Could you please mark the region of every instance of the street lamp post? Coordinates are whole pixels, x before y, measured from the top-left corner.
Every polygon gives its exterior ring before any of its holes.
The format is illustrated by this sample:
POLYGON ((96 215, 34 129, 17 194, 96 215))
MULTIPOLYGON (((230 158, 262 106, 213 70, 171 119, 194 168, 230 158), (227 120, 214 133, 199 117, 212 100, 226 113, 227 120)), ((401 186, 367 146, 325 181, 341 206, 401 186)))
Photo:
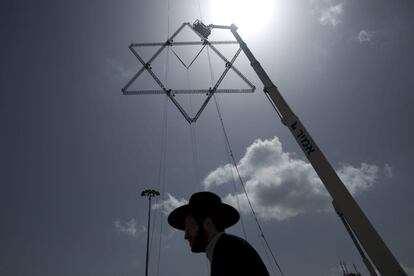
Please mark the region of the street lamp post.
POLYGON ((148 189, 141 192, 141 196, 149 197, 148 198, 149 202, 148 213, 148 217, 147 236, 146 255, 146 263, 145 276, 148 276, 148 272, 149 252, 149 245, 150 229, 150 225, 151 207, 151 201, 152 197, 158 196, 161 194, 157 191, 148 189))

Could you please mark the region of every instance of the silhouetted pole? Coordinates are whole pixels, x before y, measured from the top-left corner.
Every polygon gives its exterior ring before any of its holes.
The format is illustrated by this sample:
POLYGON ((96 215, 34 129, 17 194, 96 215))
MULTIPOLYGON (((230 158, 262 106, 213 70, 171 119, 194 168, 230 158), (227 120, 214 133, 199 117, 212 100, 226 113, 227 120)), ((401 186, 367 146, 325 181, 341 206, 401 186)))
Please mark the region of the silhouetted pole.
POLYGON ((147 189, 147 190, 142 191, 141 196, 145 196, 148 197, 149 201, 148 216, 147 237, 146 254, 146 263, 145 276, 148 276, 148 272, 149 254, 149 245, 150 229, 150 225, 151 207, 151 198, 157 196, 161 195, 160 194, 159 192, 155 190, 151 190, 147 189))

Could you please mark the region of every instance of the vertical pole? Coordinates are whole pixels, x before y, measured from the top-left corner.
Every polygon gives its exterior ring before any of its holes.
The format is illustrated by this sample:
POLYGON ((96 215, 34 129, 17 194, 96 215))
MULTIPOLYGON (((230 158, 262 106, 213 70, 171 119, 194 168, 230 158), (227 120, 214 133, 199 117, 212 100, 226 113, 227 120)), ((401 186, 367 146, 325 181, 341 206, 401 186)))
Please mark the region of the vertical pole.
POLYGON ((144 190, 141 194, 141 196, 145 196, 148 197, 149 201, 148 210, 148 218, 147 235, 146 254, 146 259, 145 276, 148 276, 148 272, 149 256, 149 246, 150 232, 150 228, 151 210, 151 198, 160 195, 158 191, 154 190, 144 190))
POLYGON ((149 254, 149 247, 150 229, 150 224, 151 206, 151 196, 149 196, 148 216, 147 236, 146 253, 146 263, 145 276, 148 276, 148 272, 149 254))

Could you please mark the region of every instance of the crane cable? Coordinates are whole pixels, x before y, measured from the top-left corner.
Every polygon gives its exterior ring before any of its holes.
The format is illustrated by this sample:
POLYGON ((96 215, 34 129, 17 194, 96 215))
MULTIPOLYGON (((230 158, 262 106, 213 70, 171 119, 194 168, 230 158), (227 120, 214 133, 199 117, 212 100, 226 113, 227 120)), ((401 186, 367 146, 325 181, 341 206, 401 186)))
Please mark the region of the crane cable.
MULTIPOLYGON (((165 177, 166 171, 165 167, 166 161, 166 148, 167 126, 167 118, 168 98, 169 97, 165 96, 164 110, 163 115, 163 120, 162 143, 160 163, 159 178, 159 182, 160 192, 164 201, 166 200, 165 197, 165 177)), ((157 270, 157 274, 155 275, 159 275, 159 271, 161 259, 162 236, 163 226, 163 219, 161 219, 160 222, 159 244, 158 253, 157 270)), ((161 208, 164 208, 164 205, 162 205, 161 208)))
POLYGON ((260 234, 261 237, 265 243, 266 246, 272 257, 272 258, 280 273, 284 276, 284 274, 266 238, 255 211, 254 210, 251 201, 249 197, 243 180, 241 176, 229 141, 223 121, 221 113, 218 102, 217 101, 215 95, 214 96, 214 97, 221 124, 224 134, 226 141, 229 154, 235 170, 244 192, 250 208, 253 215, 256 223, 258 227, 260 234))
MULTIPOLYGON (((268 243, 253 207, 250 199, 246 190, 244 182, 238 169, 237 165, 225 127, 218 100, 215 94, 213 96, 226 143, 226 147, 229 153, 230 158, 242 187, 260 233, 262 238, 276 265, 282 276, 285 276, 271 249, 268 243)), ((161 138, 162 140, 158 186, 161 187, 163 197, 164 199, 165 181, 165 169, 166 151, 167 109, 168 99, 167 99, 164 106, 163 119, 163 126, 161 138)), ((195 167, 195 176, 198 181, 199 179, 198 164, 198 155, 196 146, 197 140, 195 129, 190 125, 191 139, 194 163, 195 167)), ((162 219, 161 221, 159 240, 159 245, 157 267, 157 276, 159 275, 159 271, 161 258, 162 228, 162 219)), ((208 46, 207 49, 208 60, 210 69, 211 81, 214 82, 211 60, 208 46)), ((167 0, 168 6, 168 15, 167 24, 168 36, 169 38, 170 26, 170 0, 167 0)), ((168 78, 168 63, 169 51, 167 50, 166 66, 165 73, 166 81, 168 78)), ((199 0, 198 1, 198 6, 200 13, 200 18, 202 21, 201 5, 199 0)), ((241 220, 244 236, 247 237, 243 221, 241 220)), ((190 86, 189 76, 187 67, 187 77, 188 83, 190 86)), ((237 203, 240 211, 240 205, 237 196, 237 203)), ((190 107, 192 107, 190 97, 190 107)), ((151 246, 152 244, 152 238, 151 240, 151 246)))
MULTIPOLYGON (((199 14, 201 21, 203 21, 203 17, 202 12, 200 0, 197 0, 198 7, 199 13, 199 14)), ((206 259, 205 261, 207 276, 210 274, 210 264, 208 260, 206 259)), ((209 48, 207 47, 206 46, 207 50, 207 52, 209 48)), ((212 72, 211 70, 210 73, 212 72)), ((201 181, 200 184, 201 186, 201 181)))
MULTIPOLYGON (((158 188, 160 191, 163 200, 165 201, 165 190, 166 160, 166 156, 167 150, 166 151, 167 142, 166 144, 167 136, 167 130, 168 122, 167 124, 168 115, 167 117, 168 105, 168 97, 169 96, 165 95, 165 99, 162 120, 161 148, 160 160, 159 167, 158 184, 158 188)), ((162 241, 163 223, 164 219, 160 219, 160 228, 158 249, 157 264, 156 275, 159 276, 160 271, 161 255, 162 241)), ((170 0, 167 0, 167 40, 170 35, 170 0)), ((165 83, 168 84, 169 52, 170 50, 167 46, 166 58, 165 73, 165 83)), ((164 205, 161 205, 161 208, 164 208, 164 205)))
MULTIPOLYGON (((225 141, 229 141, 228 140, 227 134, 224 127, 223 119, 221 115, 218 99, 214 93, 213 97, 216 107, 223 132, 225 140, 225 141)), ((215 81, 214 80, 214 75, 210 54, 209 47, 207 47, 207 56, 209 65, 209 69, 211 81, 211 85, 214 85, 215 81)), ((247 240, 247 233, 245 228, 244 221, 242 216, 240 216, 240 220, 243 234, 245 239, 247 240)), ((225 148, 226 152, 230 152, 230 155, 232 155, 232 151, 230 147, 229 148, 229 143, 225 142, 225 148)), ((239 200, 239 196, 236 196, 237 208, 240 213, 241 209, 239 200)), ((232 178, 232 180, 235 193, 237 191, 236 184, 234 180, 234 174, 232 178)), ((228 155, 226 156, 229 158, 229 162, 232 162, 228 155)), ((232 173, 233 175, 233 170, 232 173)))
MULTIPOLYGON (((281 275, 284 276, 284 274, 265 236, 255 211, 254 210, 246 189, 245 184, 240 174, 231 146, 224 123, 218 100, 214 93, 213 96, 217 110, 222 130, 225 138, 226 144, 230 157, 239 180, 242 187, 252 213, 259 230, 261 238, 262 238, 267 248, 271 255, 273 260, 281 275)), ((207 48, 208 61, 209 63, 211 77, 213 83, 213 77, 211 59, 209 52, 209 48, 207 48)), ((243 225, 243 230, 246 237, 246 234, 243 225)), ((237 201, 238 205, 239 205, 238 199, 237 201)))
MULTIPOLYGON (((215 82, 214 79, 214 75, 211 60, 209 49, 209 47, 205 47, 207 48, 207 55, 208 59, 210 76, 211 86, 213 86, 215 82)), ((242 216, 240 216, 240 220, 244 237, 247 241, 247 234, 242 216)), ((203 21, 202 11, 201 6, 200 0, 197 1, 198 5, 199 13, 201 21, 203 21)), ((241 209, 239 201, 239 197, 237 195, 236 200, 237 204, 237 208, 240 212, 241 209)), ((213 96, 216 106, 217 110, 219 110, 218 102, 217 101, 216 96, 214 93, 213 96)), ((219 118, 221 122, 221 123, 223 129, 224 127, 223 121, 220 112, 219 114, 219 118)), ((225 143, 226 151, 227 152, 232 150, 228 147, 228 143, 225 143)), ((234 190, 236 191, 236 184, 234 180, 234 177, 232 177, 234 190)), ((224 135, 227 136, 224 128, 224 130, 224 135)), ((228 141, 227 137, 226 138, 228 141)))
MULTIPOLYGON (((199 167, 199 162, 198 149, 197 144, 198 146, 196 131, 195 124, 189 124, 190 135, 191 139, 191 146, 193 158, 194 169, 194 173, 195 183, 199 183, 199 185, 201 185, 199 167)), ((187 85, 189 90, 191 90, 192 86, 190 79, 189 70, 189 68, 186 69, 187 85)), ((190 113, 193 114, 192 94, 188 95, 190 109, 190 113)), ((198 190, 202 187, 199 186, 197 187, 193 187, 198 190)))

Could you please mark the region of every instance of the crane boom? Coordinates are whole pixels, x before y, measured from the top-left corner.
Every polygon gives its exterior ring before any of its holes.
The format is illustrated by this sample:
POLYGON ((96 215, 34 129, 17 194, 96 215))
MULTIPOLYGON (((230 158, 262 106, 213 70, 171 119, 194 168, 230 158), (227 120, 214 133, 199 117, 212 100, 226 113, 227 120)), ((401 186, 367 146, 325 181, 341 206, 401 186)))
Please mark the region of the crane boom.
MULTIPOLYGON (((264 86, 264 91, 269 97, 280 114, 282 119, 282 123, 287 126, 304 153, 333 199, 334 206, 337 212, 341 214, 352 230, 380 274, 385 276, 405 276, 407 275, 357 203, 338 176, 333 168, 302 123, 290 108, 263 68, 260 64, 237 32, 237 28, 233 23, 231 26, 213 25, 209 25, 208 28, 230 29, 245 54, 249 60, 251 65, 264 86)), ((371 274, 375 275, 372 269, 368 268, 371 274)))

